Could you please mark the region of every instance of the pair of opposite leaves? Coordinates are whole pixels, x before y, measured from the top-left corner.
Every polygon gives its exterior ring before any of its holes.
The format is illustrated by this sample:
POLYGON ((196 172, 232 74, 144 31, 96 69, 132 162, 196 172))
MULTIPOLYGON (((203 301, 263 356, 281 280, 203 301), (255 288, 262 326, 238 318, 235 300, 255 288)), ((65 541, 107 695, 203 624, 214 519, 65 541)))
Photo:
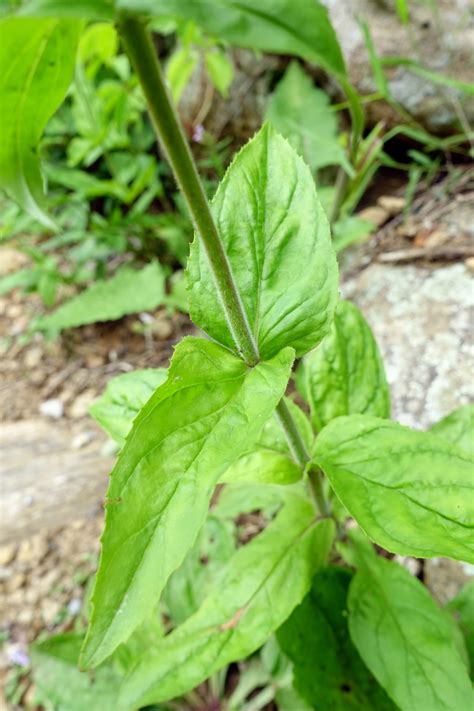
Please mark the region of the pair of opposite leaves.
MULTIPOLYGON (((177 349, 166 384, 157 391, 137 419, 112 477, 102 560, 94 595, 95 606, 84 655, 87 664, 96 665, 129 636, 152 607, 171 572, 179 565, 204 520, 212 490, 220 475, 251 445, 285 391, 293 358, 292 345, 300 355, 320 341, 329 327, 336 298, 337 274, 326 221, 317 200, 309 171, 287 144, 266 127, 238 156, 219 189, 213 209, 256 341, 267 360, 251 370, 218 344, 188 339, 177 349), (157 492, 156 463, 160 462, 160 486, 157 492), (314 273, 323 278, 316 289, 313 284, 314 273), (154 569, 157 558, 161 561, 159 571, 154 569), (234 433, 229 444, 228 432, 234 433)), ((409 453, 423 445, 412 437, 427 437, 388 422, 352 417, 346 422, 337 421, 318 438, 315 455, 340 496, 348 463, 333 456, 348 441, 349 459, 353 464, 353 451, 368 448, 369 460, 379 457, 388 441, 399 449, 407 436, 409 453)), ((229 348, 234 346, 221 310, 205 255, 195 241, 188 270, 193 319, 212 336, 229 348)), ((396 523, 385 547, 414 554, 413 534, 409 530, 401 550, 396 523)), ((420 554, 432 555, 447 551, 438 520, 431 523, 438 539, 420 554)), ((438 442, 428 442, 429 457, 438 460, 437 477, 442 467, 438 442)), ((382 393, 375 397, 376 413, 384 416, 388 400, 382 393)), ((441 459, 453 461, 461 456, 441 442, 441 459)), ((420 512, 405 508, 397 518, 404 524, 420 512)), ((464 549, 458 540, 446 554, 464 558, 464 549)), ((369 525, 365 528, 381 543, 377 526, 369 525)), ((379 369, 374 369, 372 389, 377 391, 379 369)), ((362 500, 360 487, 354 486, 354 501, 362 500)), ((382 458, 377 470, 384 474, 388 462, 382 458)), ((379 525, 384 513, 377 512, 379 525)), ((453 521, 456 535, 459 522, 453 521)))

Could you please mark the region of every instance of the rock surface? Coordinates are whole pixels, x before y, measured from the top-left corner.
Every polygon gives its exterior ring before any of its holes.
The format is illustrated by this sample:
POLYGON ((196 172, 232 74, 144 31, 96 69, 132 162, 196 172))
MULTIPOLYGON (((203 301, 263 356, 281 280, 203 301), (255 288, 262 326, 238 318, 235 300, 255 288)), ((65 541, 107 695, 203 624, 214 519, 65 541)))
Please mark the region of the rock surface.
MULTIPOLYGON (((409 3, 410 19, 407 27, 402 25, 397 14, 394 0, 323 0, 327 7, 344 52, 351 79, 360 92, 367 94, 376 90, 366 46, 357 18, 367 20, 378 56, 396 56, 416 60, 429 70, 461 81, 472 82, 472 49, 474 45, 474 18, 470 0, 438 0, 434 3, 409 3)), ((450 87, 436 85, 405 67, 397 66, 386 71, 390 91, 394 99, 432 132, 441 133, 457 130, 463 110, 469 123, 474 117, 474 99, 450 87)), ((394 112, 382 101, 368 106, 372 120, 384 119, 390 123, 395 121, 394 112)))
POLYGON ((412 265, 397 267, 373 263, 343 286, 343 295, 357 304, 371 324, 384 357, 387 375, 391 388, 393 417, 405 425, 426 429, 455 408, 474 400, 474 342, 472 331, 474 312, 474 288, 472 275, 462 263, 433 270, 412 265))
POLYGON ((0 539, 3 544, 27 537, 36 532, 67 524, 71 521, 95 514, 104 498, 108 481, 108 474, 113 466, 113 457, 103 455, 102 449, 106 438, 90 420, 86 428, 95 434, 82 448, 73 447, 73 442, 84 430, 69 423, 52 422, 36 419, 2 424, 0 432, 1 468, 1 496, 0 539))

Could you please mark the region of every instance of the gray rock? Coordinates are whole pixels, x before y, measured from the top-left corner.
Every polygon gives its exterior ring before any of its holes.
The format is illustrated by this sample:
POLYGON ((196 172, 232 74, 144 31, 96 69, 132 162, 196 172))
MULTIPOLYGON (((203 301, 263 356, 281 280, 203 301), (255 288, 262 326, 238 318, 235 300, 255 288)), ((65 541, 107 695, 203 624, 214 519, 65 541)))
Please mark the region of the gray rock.
MULTIPOLYGON (((416 60, 429 70, 461 81, 472 82, 472 48, 474 44, 474 19, 470 0, 438 0, 434 3, 409 3, 410 21, 407 27, 403 26, 398 18, 393 0, 323 0, 328 8, 346 59, 351 79, 361 93, 370 93, 376 90, 365 42, 357 18, 366 19, 370 28, 376 51, 379 56, 397 56, 416 60)), ((454 88, 436 85, 404 66, 392 67, 386 71, 389 87, 394 99, 432 132, 441 133, 459 130, 463 111, 469 123, 474 119, 474 100, 454 88)), ((367 107, 372 120, 385 119, 389 124, 397 121, 394 113, 385 102, 377 102, 367 107)))
POLYGON ((391 388, 393 417, 402 423, 416 428, 425 429, 457 407, 474 400, 474 341, 472 334, 474 307, 473 277, 462 263, 432 270, 416 266, 395 267, 373 263, 343 286, 343 295, 357 304, 371 324, 385 360, 387 375, 391 388))

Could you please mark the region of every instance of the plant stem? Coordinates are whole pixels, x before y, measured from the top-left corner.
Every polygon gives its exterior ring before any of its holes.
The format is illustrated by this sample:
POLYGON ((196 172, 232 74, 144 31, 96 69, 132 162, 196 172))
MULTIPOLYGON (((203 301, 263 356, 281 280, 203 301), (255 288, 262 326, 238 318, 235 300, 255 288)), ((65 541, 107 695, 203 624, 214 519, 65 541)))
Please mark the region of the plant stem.
POLYGON ((349 178, 343 167, 341 166, 338 171, 335 184, 335 193, 329 216, 329 222, 332 227, 336 223, 340 216, 342 206, 346 195, 349 178))
POLYGON ((141 21, 131 17, 123 17, 119 22, 119 29, 127 52, 135 69, 146 98, 150 115, 160 143, 166 153, 176 179, 188 206, 196 229, 200 237, 210 263, 217 289, 236 348, 247 365, 255 365, 259 359, 258 349, 250 328, 231 270, 226 254, 215 224, 190 150, 173 103, 169 95, 150 35, 141 21))
MULTIPOLYGON (((178 115, 168 92, 150 35, 143 23, 135 18, 124 16, 119 20, 119 30, 127 52, 134 67, 147 100, 148 108, 160 144, 166 153, 177 182, 188 206, 197 232, 202 242, 209 260, 218 293, 237 349, 244 361, 251 367, 259 362, 258 348, 254 338, 221 240, 207 201, 194 160, 184 134, 178 115)), ((290 449, 296 461, 304 471, 310 459, 303 440, 295 422, 283 398, 276 408, 276 415, 286 435, 290 449)), ((322 515, 330 515, 323 493, 320 472, 310 467, 308 475, 311 491, 322 515)))
MULTIPOLYGON (((286 436, 291 453, 300 467, 305 470, 310 461, 310 457, 295 421, 284 399, 282 399, 276 409, 275 415, 286 436)), ((323 491, 322 480, 322 472, 315 466, 310 464, 308 470, 308 483, 311 494, 322 516, 331 516, 330 508, 323 491)))

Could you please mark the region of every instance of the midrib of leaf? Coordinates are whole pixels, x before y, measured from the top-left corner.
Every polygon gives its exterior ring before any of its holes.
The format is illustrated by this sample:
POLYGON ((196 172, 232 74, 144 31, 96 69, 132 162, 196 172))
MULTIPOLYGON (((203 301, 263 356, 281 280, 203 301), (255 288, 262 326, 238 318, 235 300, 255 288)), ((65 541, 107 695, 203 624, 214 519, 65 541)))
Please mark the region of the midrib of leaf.
POLYGON ((346 346, 346 342, 343 325, 341 328, 338 322, 337 314, 333 321, 336 335, 336 342, 341 356, 341 360, 343 375, 345 410, 347 414, 350 414, 349 407, 349 399, 350 375, 348 367, 348 358, 346 346))
MULTIPOLYGON (((419 500, 414 499, 408 494, 403 491, 404 487, 411 486, 409 481, 405 485, 395 486, 390 486, 379 482, 375 482, 361 475, 353 475, 358 479, 371 484, 375 487, 380 487, 392 491, 400 491, 407 500, 423 509, 444 519, 445 520, 467 529, 470 530, 474 528, 474 524, 465 524, 455 519, 451 518, 447 515, 435 510, 424 504, 419 500)), ((446 484, 444 485, 440 484, 433 488, 439 489, 446 488, 451 488, 453 484, 446 484)), ((472 487, 464 485, 456 484, 457 488, 466 488, 472 494, 472 487)))
POLYGON ((261 317, 260 316, 261 295, 262 291, 263 272, 265 265, 265 253, 266 255, 265 242, 266 202, 266 195, 268 184, 268 131, 264 145, 264 160, 262 160, 263 169, 263 183, 264 185, 263 192, 265 204, 262 212, 260 208, 260 201, 251 180, 247 176, 246 172, 244 167, 244 174, 249 185, 254 195, 257 212, 258 230, 262 238, 263 248, 263 252, 260 256, 259 243, 258 238, 254 240, 256 264, 257 268, 257 283, 256 306, 254 328, 254 337, 257 344, 259 343, 261 317), (263 219, 260 218, 263 212, 263 219), (261 255, 261 265, 259 263, 261 255))

